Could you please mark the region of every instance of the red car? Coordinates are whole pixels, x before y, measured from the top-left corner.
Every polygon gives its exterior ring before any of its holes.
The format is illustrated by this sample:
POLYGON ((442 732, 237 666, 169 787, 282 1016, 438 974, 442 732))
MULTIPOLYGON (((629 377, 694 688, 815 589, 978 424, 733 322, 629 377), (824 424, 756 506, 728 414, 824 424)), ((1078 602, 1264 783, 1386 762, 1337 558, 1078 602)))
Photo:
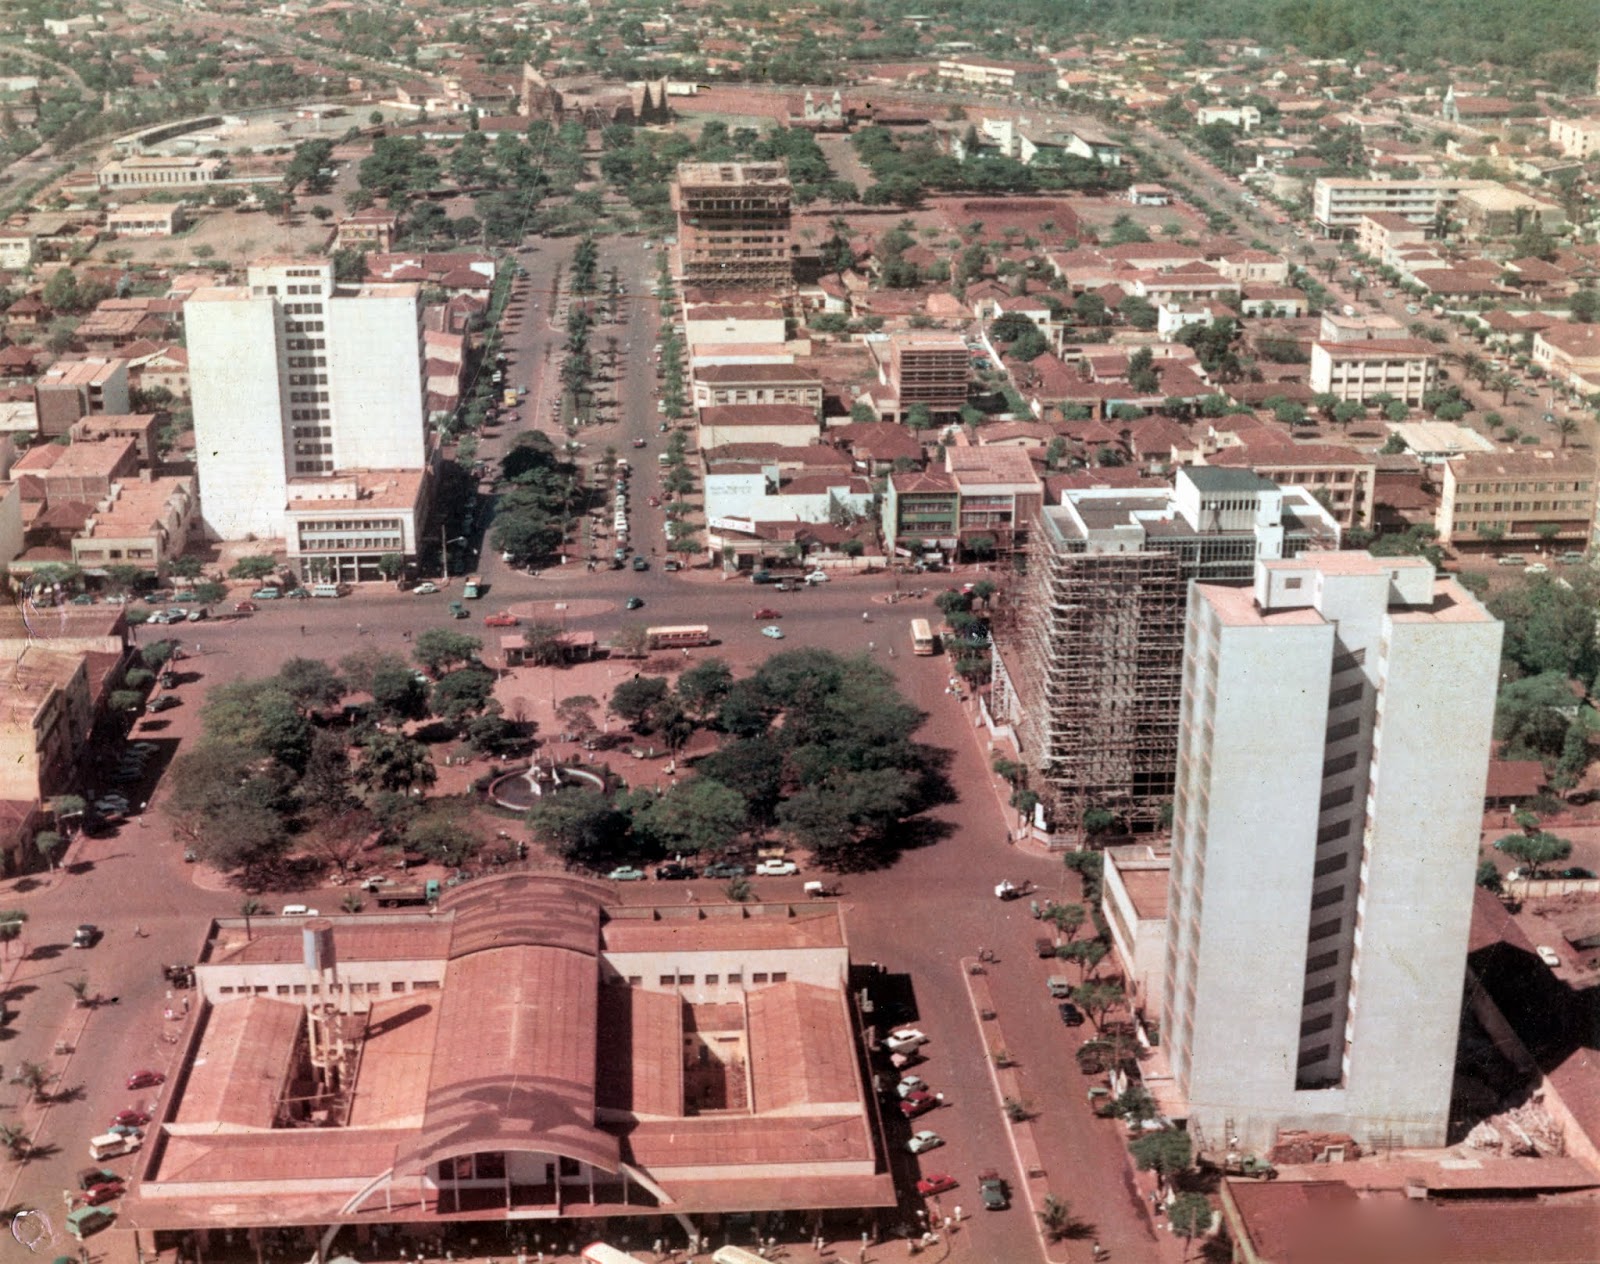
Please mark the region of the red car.
POLYGON ((904 1098, 900 1103, 900 1109, 903 1116, 908 1119, 917 1117, 938 1107, 940 1103, 936 1096, 924 1090, 915 1090, 904 1098))
POLYGON ((89 1206, 97 1206, 123 1196, 125 1189, 121 1182, 99 1184, 90 1188, 83 1195, 85 1204, 89 1206))
POLYGON ((660 499, 656 496, 652 495, 647 498, 648 505, 652 507, 658 507, 660 504, 660 499))
POLYGON ((955 1189, 958 1185, 958 1180, 947 1174, 932 1174, 918 1180, 916 1186, 918 1194, 925 1197, 935 1195, 955 1189))
POLYGON ((126 1109, 117 1113, 111 1121, 111 1125, 117 1125, 133 1127, 144 1127, 151 1121, 148 1113, 135 1109, 126 1109))
POLYGON ((780 611, 769 608, 760 608, 753 612, 752 618, 756 620, 767 620, 781 618, 782 616, 780 611))
POLYGON ((159 1086, 164 1083, 165 1077, 162 1073, 152 1070, 141 1070, 131 1074, 127 1081, 127 1090, 134 1090, 159 1086))
POLYGON ((234 608, 235 613, 247 614, 256 612, 259 608, 255 602, 247 600, 235 603, 234 608))
POLYGON ((497 627, 518 627, 519 621, 517 617, 508 612, 502 611, 485 617, 484 622, 486 626, 497 627))

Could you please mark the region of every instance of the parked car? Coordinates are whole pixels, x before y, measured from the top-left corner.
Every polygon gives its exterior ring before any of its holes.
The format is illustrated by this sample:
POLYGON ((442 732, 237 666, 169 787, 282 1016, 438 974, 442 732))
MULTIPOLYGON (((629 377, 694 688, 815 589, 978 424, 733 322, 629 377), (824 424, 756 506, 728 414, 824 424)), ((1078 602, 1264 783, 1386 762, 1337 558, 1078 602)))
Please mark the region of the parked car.
POLYGON ((769 625, 761 628, 761 635, 770 639, 784 639, 784 634, 780 627, 773 625, 769 625))
POLYGON ((1558 953, 1551 947, 1545 945, 1536 946, 1536 953, 1540 960, 1549 968, 1556 969, 1561 965, 1561 959, 1558 953))
POLYGON ((674 573, 682 570, 682 563, 675 559, 669 559, 663 563, 663 570, 670 573, 674 573))
POLYGON ((642 599, 636 596, 629 596, 625 602, 625 609, 630 611, 639 609, 643 607, 645 603, 642 599))
POLYGON ((108 1127, 106 1132, 134 1140, 142 1139, 144 1134, 142 1129, 137 1125, 114 1123, 108 1127))
POLYGON ((280 916, 291 917, 318 917, 318 910, 303 904, 296 903, 286 905, 281 908, 280 916))
POLYGON ((259 607, 254 601, 248 600, 243 600, 235 603, 233 608, 235 613, 244 614, 250 614, 258 611, 259 607))
POLYGON ((1058 1004, 1058 1010, 1062 1023, 1070 1027, 1074 1027, 1082 1025, 1084 1021, 1084 1016, 1077 1006, 1067 1001, 1063 1001, 1058 1004))
POLYGON ((918 1091, 928 1092, 929 1088, 928 1084, 918 1076, 910 1075, 901 1079, 896 1086, 897 1095, 903 1099, 907 1097, 912 1093, 918 1091))
POLYGON ((775 609, 766 607, 762 607, 753 612, 752 618, 757 620, 768 619, 776 619, 782 617, 781 612, 775 609))
POLYGON ((938 1107, 940 1103, 937 1097, 923 1090, 914 1090, 900 1100, 899 1106, 901 1114, 908 1119, 915 1118, 938 1107))
POLYGON ((728 879, 743 877, 746 873, 746 867, 742 864, 731 862, 715 862, 706 866, 703 876, 707 878, 728 879))
POLYGON ((985 1169, 978 1173, 980 1196, 986 1210, 1004 1210, 1010 1206, 1009 1195, 1006 1184, 995 1169, 985 1169))
POLYGON ((72 947, 82 949, 92 948, 102 934, 96 925, 86 923, 80 925, 76 928, 72 942, 72 947))
POLYGON ((281 599, 282 591, 276 586, 265 586, 252 592, 251 598, 256 601, 281 599))
POLYGON ((892 1053, 908 1052, 928 1043, 928 1037, 918 1029, 911 1028, 893 1030, 884 1042, 885 1047, 892 1053))
POLYGON ((134 1090, 158 1086, 164 1083, 165 1077, 163 1073, 153 1070, 146 1069, 135 1072, 128 1077, 126 1086, 128 1090, 134 1090))
POLYGON ((1594 879, 1596 875, 1595 871, 1582 866, 1574 866, 1559 870, 1556 876, 1563 879, 1579 880, 1594 879))
POLYGON ((693 866, 677 862, 670 862, 656 867, 655 876, 658 880, 683 880, 696 878, 696 871, 693 866))
POLYGON ((114 1171, 101 1167, 90 1167, 78 1171, 78 1187, 83 1190, 93 1189, 96 1185, 114 1183, 121 1183, 121 1179, 114 1171))
POLYGON ((147 702, 147 711, 154 713, 163 711, 179 705, 179 699, 170 694, 163 694, 147 702))
POLYGON ((97 1206, 123 1196, 125 1189, 124 1185, 119 1181, 102 1183, 91 1187, 84 1192, 83 1200, 86 1206, 97 1206))
POLYGON ((913 1134, 906 1143, 907 1150, 914 1154, 921 1154, 943 1145, 942 1137, 930 1130, 922 1130, 913 1134))
POLYGON ((643 881, 646 877, 645 872, 641 869, 631 866, 619 866, 606 874, 606 879, 614 881, 643 881))
POLYGON ((831 577, 827 572, 821 570, 817 570, 805 575, 806 582, 812 584, 817 584, 829 582, 831 577))
POLYGON ((418 595, 430 595, 437 594, 440 590, 439 586, 431 582, 426 581, 415 586, 412 590, 413 594, 418 595))
POLYGON ((147 1112, 134 1108, 128 1108, 116 1113, 111 1122, 113 1126, 142 1128, 150 1123, 150 1116, 147 1112))
POLYGON ((644 572, 649 570, 649 563, 647 559, 641 556, 635 556, 632 560, 632 569, 636 572, 644 572))
POLYGON ((955 1189, 958 1185, 958 1181, 948 1174, 941 1173, 929 1175, 918 1180, 915 1187, 919 1195, 926 1197, 932 1196, 955 1189))
POLYGON ((755 874, 762 877, 773 876, 781 877, 795 875, 799 870, 795 862, 784 859, 768 859, 759 861, 755 867, 755 874))
POLYGON ((484 622, 486 626, 497 627, 514 627, 519 625, 519 619, 509 612, 501 611, 485 617, 484 622))

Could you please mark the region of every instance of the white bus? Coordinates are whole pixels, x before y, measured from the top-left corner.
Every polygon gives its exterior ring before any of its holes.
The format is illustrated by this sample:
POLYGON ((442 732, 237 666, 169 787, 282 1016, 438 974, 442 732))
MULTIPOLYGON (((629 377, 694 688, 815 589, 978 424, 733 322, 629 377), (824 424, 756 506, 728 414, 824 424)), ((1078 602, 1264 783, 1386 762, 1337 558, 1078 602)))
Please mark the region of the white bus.
POLYGON ((911 632, 913 643, 913 654, 919 656, 929 656, 935 654, 935 639, 928 620, 924 618, 916 618, 911 620, 911 632))
POLYGON ((700 646, 707 646, 712 643, 709 626, 705 625, 654 626, 646 629, 647 643, 650 649, 667 649, 700 646))

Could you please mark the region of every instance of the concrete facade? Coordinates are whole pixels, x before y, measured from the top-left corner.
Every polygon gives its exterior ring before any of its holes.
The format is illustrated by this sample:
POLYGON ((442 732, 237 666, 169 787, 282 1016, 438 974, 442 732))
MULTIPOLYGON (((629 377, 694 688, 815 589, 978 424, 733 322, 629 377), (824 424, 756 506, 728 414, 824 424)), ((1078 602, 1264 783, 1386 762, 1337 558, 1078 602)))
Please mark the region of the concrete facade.
POLYGON ((1163 1036, 1192 1130, 1208 1145, 1269 1146, 1281 1128, 1349 1132, 1365 1144, 1441 1145, 1446 1136, 1502 628, 1469 593, 1419 559, 1313 552, 1296 561, 1258 562, 1253 590, 1197 583, 1189 597, 1172 851, 1163 1036))
POLYGON ((185 305, 195 427, 205 525, 214 538, 283 537, 287 501, 314 495, 298 485, 346 470, 420 470, 427 462, 419 290, 413 284, 381 284, 336 290, 329 261, 271 260, 250 267, 245 286, 198 290, 185 305))

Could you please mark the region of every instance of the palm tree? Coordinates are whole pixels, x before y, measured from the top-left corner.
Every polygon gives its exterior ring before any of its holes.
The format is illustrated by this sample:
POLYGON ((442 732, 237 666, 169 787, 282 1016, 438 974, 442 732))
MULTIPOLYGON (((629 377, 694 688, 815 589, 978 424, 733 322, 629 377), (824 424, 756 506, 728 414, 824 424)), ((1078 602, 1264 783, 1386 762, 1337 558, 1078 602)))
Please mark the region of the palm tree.
POLYGON ((18 1124, 0 1124, 0 1145, 6 1149, 13 1160, 20 1160, 26 1155, 29 1145, 26 1130, 18 1124))
POLYGON ((1046 1234, 1052 1242, 1059 1242, 1068 1236, 1072 1227, 1072 1218, 1069 1203, 1053 1194, 1047 1194, 1037 1215, 1046 1234))
POLYGON ((43 1101, 44 1091, 53 1077, 41 1064, 26 1061, 19 1064, 10 1082, 24 1087, 29 1091, 35 1101, 43 1101))
POLYGON ((86 976, 65 982, 65 984, 75 997, 78 1006, 89 1006, 89 991, 90 983, 86 976))
POLYGON ((1560 448, 1565 449, 1568 440, 1580 431, 1580 424, 1576 419, 1568 415, 1558 415, 1553 424, 1560 438, 1560 448))
POLYGON ((251 919, 255 916, 262 915, 266 910, 266 906, 259 900, 250 898, 243 901, 240 906, 240 915, 246 920, 247 942, 251 941, 252 937, 251 928, 251 919))
POLYGON ((1500 391, 1502 407, 1506 406, 1512 389, 1517 385, 1517 379, 1510 372, 1502 370, 1492 376, 1487 385, 1491 389, 1500 391))

